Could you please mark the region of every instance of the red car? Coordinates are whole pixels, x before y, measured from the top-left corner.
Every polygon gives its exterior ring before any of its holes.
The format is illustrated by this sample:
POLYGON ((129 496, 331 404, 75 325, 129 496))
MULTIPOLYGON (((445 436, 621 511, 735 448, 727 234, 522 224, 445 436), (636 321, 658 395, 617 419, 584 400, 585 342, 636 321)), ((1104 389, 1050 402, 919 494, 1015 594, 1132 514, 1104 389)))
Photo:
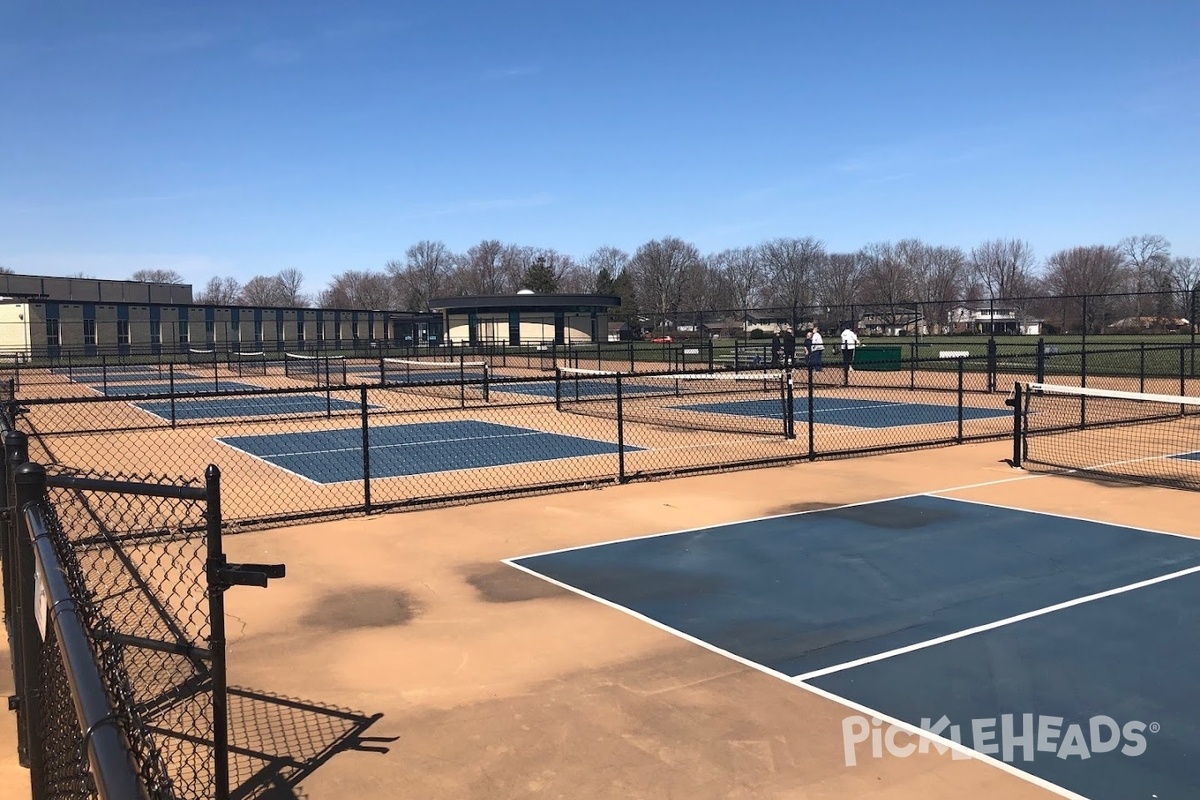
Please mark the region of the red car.
POLYGON ((652 339, 653 343, 673 343, 673 338, 667 334, 663 336, 656 337, 652 339))

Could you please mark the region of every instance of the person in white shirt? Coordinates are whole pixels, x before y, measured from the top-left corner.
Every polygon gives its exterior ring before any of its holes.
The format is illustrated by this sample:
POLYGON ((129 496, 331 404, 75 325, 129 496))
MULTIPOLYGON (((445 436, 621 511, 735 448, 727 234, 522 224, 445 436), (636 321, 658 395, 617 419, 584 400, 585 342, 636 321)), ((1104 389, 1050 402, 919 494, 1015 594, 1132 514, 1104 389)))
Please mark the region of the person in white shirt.
POLYGON ((824 346, 822 337, 818 327, 815 323, 811 329, 810 333, 806 336, 806 345, 809 364, 812 368, 814 372, 821 372, 824 346))
POLYGON ((855 351, 860 343, 859 336, 848 326, 841 332, 841 350, 843 367, 847 374, 854 372, 853 367, 855 351))

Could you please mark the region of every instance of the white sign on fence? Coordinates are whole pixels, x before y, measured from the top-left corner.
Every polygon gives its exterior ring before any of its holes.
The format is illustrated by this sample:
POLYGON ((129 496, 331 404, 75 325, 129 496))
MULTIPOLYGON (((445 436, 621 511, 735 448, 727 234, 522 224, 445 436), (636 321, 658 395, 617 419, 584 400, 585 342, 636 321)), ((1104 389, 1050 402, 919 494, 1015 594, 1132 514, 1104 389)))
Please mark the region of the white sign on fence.
POLYGON ((46 632, 48 608, 44 577, 41 568, 36 568, 33 589, 33 608, 35 617, 42 639, 46 639, 46 632))

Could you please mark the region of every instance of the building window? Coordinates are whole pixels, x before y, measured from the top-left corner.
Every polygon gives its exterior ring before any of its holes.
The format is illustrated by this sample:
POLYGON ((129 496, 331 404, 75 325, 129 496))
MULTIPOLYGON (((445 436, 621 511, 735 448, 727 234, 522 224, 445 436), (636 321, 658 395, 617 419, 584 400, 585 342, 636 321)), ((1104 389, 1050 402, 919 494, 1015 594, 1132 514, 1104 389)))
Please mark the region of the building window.
POLYGON ((60 342, 60 327, 58 318, 46 318, 46 337, 48 346, 58 346, 60 342))
POLYGON ((93 319, 83 319, 83 340, 85 345, 96 345, 96 321, 93 319))
POLYGON ((261 320, 255 320, 254 325, 254 340, 256 344, 261 344, 263 340, 263 324, 261 320))
POLYGON ((240 333, 240 320, 233 320, 230 324, 230 340, 233 342, 240 342, 241 338, 240 333))
POLYGON ((205 340, 207 344, 211 346, 215 343, 215 321, 207 320, 205 323, 205 340))
POLYGON ((276 320, 276 342, 285 342, 285 321, 281 318, 276 320))
POLYGON ((297 321, 297 343, 303 344, 306 339, 306 325, 303 319, 297 321))
POLYGON ((161 333, 161 320, 150 320, 150 344, 161 344, 162 340, 161 333))
POLYGON ((352 337, 354 341, 359 340, 360 336, 360 322, 356 320, 352 325, 352 337))
POLYGON ((322 322, 318 322, 316 327, 317 339, 320 343, 325 341, 325 324, 322 322))
POLYGON ((189 324, 188 320, 184 319, 179 322, 178 329, 178 340, 180 344, 185 344, 189 343, 190 339, 189 324))
POLYGON ((339 343, 343 340, 342 331, 342 325, 339 323, 335 323, 334 331, 335 335, 335 342, 339 343))
POLYGON ((121 345, 126 345, 130 344, 130 329, 128 320, 117 320, 117 343, 121 345))

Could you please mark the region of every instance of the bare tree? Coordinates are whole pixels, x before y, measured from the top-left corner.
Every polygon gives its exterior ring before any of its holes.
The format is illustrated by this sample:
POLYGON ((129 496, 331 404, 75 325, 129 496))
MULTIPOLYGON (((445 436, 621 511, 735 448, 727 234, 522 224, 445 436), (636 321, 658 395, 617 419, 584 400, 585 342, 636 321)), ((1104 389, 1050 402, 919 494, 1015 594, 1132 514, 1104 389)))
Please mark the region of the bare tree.
POLYGON ((395 307, 394 296, 394 283, 389 275, 379 272, 351 270, 333 277, 329 286, 319 295, 318 304, 324 308, 349 309, 389 309, 395 307))
POLYGON ((184 284, 184 277, 174 270, 170 269, 142 269, 136 271, 130 276, 130 280, 140 282, 170 284, 184 284))
POLYGON ((280 295, 283 299, 283 305, 299 307, 306 307, 311 303, 310 299, 300 291, 304 278, 302 272, 294 268, 285 268, 278 273, 276 277, 280 286, 280 295))
POLYGON ((728 309, 737 312, 738 320, 743 331, 748 331, 749 316, 750 310, 760 302, 764 283, 765 271, 758 247, 744 247, 723 251, 710 258, 710 264, 720 273, 729 300, 728 309))
POLYGON ((237 303, 242 291, 241 283, 233 277, 213 277, 207 283, 204 288, 195 298, 196 302, 203 304, 224 306, 237 303))
POLYGON ((694 245, 673 237, 667 237, 660 240, 653 240, 640 246, 631 260, 629 270, 639 304, 655 312, 658 318, 655 322, 656 326, 665 322, 679 307, 682 300, 684 279, 700 261, 699 253, 694 245))
POLYGON ((817 286, 820 301, 823 305, 842 309, 840 322, 855 322, 859 311, 853 307, 862 301, 862 287, 866 270, 866 259, 862 252, 830 254, 818 274, 817 286))
POLYGON ((502 293, 506 289, 503 268, 504 247, 499 240, 485 240, 468 249, 464 256, 460 259, 452 281, 456 293, 468 295, 480 294, 485 295, 502 293))
POLYGON ((815 297, 814 279, 817 270, 826 257, 823 243, 812 236, 800 238, 778 238, 759 245, 758 250, 767 278, 766 301, 779 307, 789 309, 792 325, 799 325, 805 309, 813 304, 815 297))
POLYGON ((13 269, 3 265, 0 265, 0 274, 15 274, 13 269))
POLYGON ((1023 240, 1013 239, 993 239, 972 248, 969 258, 969 265, 977 281, 981 284, 984 291, 990 298, 1015 298, 1029 295, 1035 290, 1037 279, 1037 262, 1031 245, 1023 240))
POLYGON ((864 269, 863 301, 872 306, 871 312, 882 322, 890 326, 902 328, 911 323, 916 323, 916 310, 913 303, 916 293, 916 277, 908 251, 913 246, 909 243, 902 248, 887 242, 869 244, 860 251, 864 269))
POLYGON ((455 268, 456 256, 440 241, 423 240, 407 248, 404 261, 389 261, 385 267, 394 284, 398 303, 403 309, 414 311, 427 310, 429 300, 442 294, 455 268))
POLYGON ((602 246, 587 256, 584 260, 584 267, 592 277, 590 291, 597 293, 613 293, 613 287, 607 282, 613 282, 629 264, 630 256, 618 248, 610 246, 602 246), (607 275, 607 281, 602 284, 601 275, 607 275))
POLYGON ((933 332, 938 332, 947 321, 947 313, 949 304, 961 298, 965 290, 967 263, 965 254, 959 248, 929 245, 917 240, 903 240, 898 246, 912 271, 916 292, 915 298, 922 304, 921 313, 927 322, 933 322, 933 332))
POLYGON ((1123 238, 1117 245, 1123 259, 1123 264, 1129 280, 1129 288, 1134 293, 1132 306, 1134 315, 1139 317, 1143 315, 1144 302, 1140 293, 1158 291, 1169 274, 1170 266, 1170 242, 1161 235, 1145 234, 1123 238))
POLYGON ((277 276, 270 276, 258 275, 250 279, 242 288, 242 302, 247 305, 258 306, 285 306, 285 291, 277 276))
POLYGON ((1125 275, 1123 254, 1117 247, 1097 245, 1072 248, 1056 252, 1047 261, 1044 279, 1046 287, 1057 296, 1071 298, 1075 301, 1064 305, 1064 318, 1064 327, 1082 326, 1085 333, 1100 333, 1109 314, 1110 298, 1099 296, 1112 294, 1120 287, 1125 275))

